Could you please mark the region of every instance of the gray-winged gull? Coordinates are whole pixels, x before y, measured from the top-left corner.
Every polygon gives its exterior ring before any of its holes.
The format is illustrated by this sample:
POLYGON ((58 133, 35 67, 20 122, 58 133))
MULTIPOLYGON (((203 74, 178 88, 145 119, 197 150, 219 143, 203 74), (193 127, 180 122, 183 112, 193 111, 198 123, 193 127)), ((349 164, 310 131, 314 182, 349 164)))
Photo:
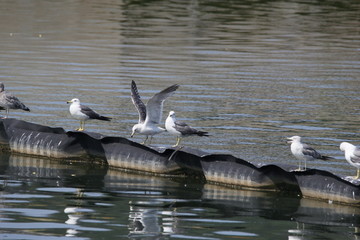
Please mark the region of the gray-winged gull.
POLYGON ((146 135, 146 138, 142 144, 145 144, 150 135, 149 145, 154 135, 167 131, 163 128, 156 126, 160 123, 162 116, 163 106, 163 102, 169 97, 174 94, 174 92, 178 89, 179 85, 175 84, 157 93, 151 98, 150 98, 145 106, 139 95, 135 81, 131 81, 131 91, 132 101, 138 111, 139 115, 139 119, 138 123, 133 126, 132 131, 131 137, 133 137, 135 133, 146 135))
POLYGON ((93 119, 101 120, 105 121, 109 121, 112 119, 111 118, 103 116, 102 116, 88 107, 80 104, 80 100, 76 98, 66 102, 69 104, 70 102, 71 104, 69 108, 70 114, 76 119, 80 120, 80 128, 76 129, 78 131, 84 131, 85 121, 93 119))
POLYGON ((289 144, 290 142, 291 144, 291 151, 294 156, 299 160, 299 169, 296 170, 301 170, 301 160, 304 160, 305 164, 304 165, 306 171, 306 161, 309 160, 329 160, 334 158, 326 156, 325 156, 316 151, 315 149, 301 142, 301 137, 299 136, 293 136, 289 138, 287 138, 289 144))
POLYGON ((6 118, 8 117, 9 109, 21 109, 25 111, 30 111, 30 109, 23 104, 18 98, 11 93, 4 90, 4 85, 1 81, 0 84, 0 106, 1 108, 6 110, 6 118))
POLYGON ((357 168, 357 175, 352 178, 357 179, 359 179, 360 175, 360 147, 354 145, 347 142, 342 142, 340 145, 340 150, 345 152, 345 158, 349 164, 357 168))
POLYGON ((184 137, 193 135, 204 136, 209 136, 208 132, 200 131, 191 127, 187 124, 184 122, 176 121, 175 115, 175 111, 170 111, 168 116, 165 122, 165 127, 166 129, 169 133, 177 136, 177 141, 175 145, 173 145, 173 147, 177 147, 180 143, 183 136, 184 137))

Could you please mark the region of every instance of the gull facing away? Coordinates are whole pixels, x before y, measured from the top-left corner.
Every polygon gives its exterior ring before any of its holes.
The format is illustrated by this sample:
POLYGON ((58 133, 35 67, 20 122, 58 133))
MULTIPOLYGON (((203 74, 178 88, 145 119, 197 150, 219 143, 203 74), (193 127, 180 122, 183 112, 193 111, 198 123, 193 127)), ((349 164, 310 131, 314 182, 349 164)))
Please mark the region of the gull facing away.
POLYGON ((149 137, 150 136, 149 144, 151 144, 151 141, 154 135, 167 131, 165 129, 157 126, 160 122, 162 117, 163 105, 164 101, 169 97, 175 93, 179 86, 177 83, 157 93, 151 98, 150 98, 145 106, 139 95, 135 81, 131 81, 131 91, 132 101, 138 111, 139 115, 139 119, 138 123, 133 126, 132 131, 131 137, 133 137, 135 133, 146 135, 146 139, 140 144, 145 144, 149 137))
POLYGON ((187 124, 183 122, 177 121, 176 120, 175 113, 174 111, 170 111, 165 123, 165 127, 166 129, 169 133, 177 136, 177 141, 175 145, 173 145, 173 147, 177 147, 180 143, 183 137, 194 135, 203 136, 209 136, 208 132, 200 131, 191 127, 187 124))
POLYGON ((349 164, 357 168, 357 175, 352 178, 357 179, 359 179, 360 175, 360 147, 358 146, 356 146, 347 142, 342 142, 340 145, 340 150, 344 152, 345 152, 345 158, 349 164))
POLYGON ((1 81, 0 84, 0 106, 1 108, 6 110, 6 118, 8 117, 9 109, 20 109, 26 111, 30 111, 30 109, 23 104, 18 98, 11 93, 4 90, 4 85, 1 81))
POLYGON ((84 131, 85 121, 93 119, 96 119, 105 121, 109 121, 112 119, 111 118, 103 116, 102 116, 88 107, 80 104, 80 100, 76 98, 66 102, 69 104, 70 102, 71 104, 69 108, 70 114, 76 119, 80 120, 80 128, 76 129, 78 131, 84 131))
POLYGON ((289 144, 290 142, 291 144, 291 151, 294 156, 299 160, 299 166, 298 171, 302 170, 301 167, 301 160, 304 160, 305 164, 304 166, 306 171, 306 161, 309 160, 318 160, 316 159, 323 160, 329 160, 334 158, 322 155, 313 148, 304 143, 301 142, 301 137, 299 136, 293 136, 289 138, 287 138, 289 144))

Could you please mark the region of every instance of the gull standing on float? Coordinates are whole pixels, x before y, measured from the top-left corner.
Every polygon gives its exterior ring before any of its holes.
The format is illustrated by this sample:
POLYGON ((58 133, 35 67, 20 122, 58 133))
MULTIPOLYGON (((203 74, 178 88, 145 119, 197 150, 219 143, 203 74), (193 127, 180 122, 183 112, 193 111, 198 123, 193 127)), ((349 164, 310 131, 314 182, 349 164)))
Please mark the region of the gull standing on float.
POLYGON ((169 133, 177 136, 177 141, 175 145, 173 145, 173 147, 177 147, 180 143, 182 139, 182 137, 185 137, 193 135, 202 136, 209 136, 208 132, 200 131, 191 127, 187 124, 184 122, 176 121, 175 115, 175 111, 170 111, 165 123, 165 127, 166 129, 169 133))
POLYGON ((5 91, 4 83, 0 82, 0 108, 6 110, 6 117, 4 118, 7 118, 9 113, 9 109, 20 109, 26 111, 30 111, 30 109, 23 104, 16 96, 9 92, 5 91))
POLYGON ((109 121, 112 119, 111 118, 103 116, 94 111, 90 108, 84 105, 80 105, 80 100, 76 98, 66 102, 69 104, 70 102, 71 104, 69 108, 70 114, 76 119, 80 120, 80 127, 75 130, 80 131, 84 131, 85 123, 85 121, 93 119, 101 120, 105 121, 109 121))
POLYGON ((290 146, 292 154, 299 160, 299 166, 298 171, 302 170, 301 167, 301 160, 305 161, 304 162, 304 167, 306 171, 306 161, 309 160, 329 160, 334 158, 326 156, 325 156, 316 151, 315 149, 311 147, 306 144, 301 142, 301 137, 299 136, 293 136, 289 138, 287 138, 289 144, 290 142, 292 146, 290 146))

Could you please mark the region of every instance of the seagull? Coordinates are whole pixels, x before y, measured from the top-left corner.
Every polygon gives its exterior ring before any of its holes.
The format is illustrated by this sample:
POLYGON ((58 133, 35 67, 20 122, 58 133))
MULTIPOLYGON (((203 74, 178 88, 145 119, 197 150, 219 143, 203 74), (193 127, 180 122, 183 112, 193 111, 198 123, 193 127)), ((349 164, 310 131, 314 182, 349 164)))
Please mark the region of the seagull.
POLYGON ((25 111, 30 111, 30 109, 23 104, 18 98, 11 93, 4 90, 4 85, 1 81, 0 84, 0 106, 1 108, 6 110, 6 118, 8 117, 9 109, 21 109, 25 111))
POLYGON ((175 145, 173 145, 173 147, 177 147, 180 143, 183 136, 184 137, 193 135, 204 136, 209 136, 208 132, 200 131, 191 127, 187 124, 183 122, 177 121, 176 120, 174 111, 170 111, 165 123, 165 127, 166 129, 169 133, 177 136, 177 141, 175 145))
POLYGON ((179 86, 177 83, 167 88, 156 94, 151 98, 150 98, 145 106, 139 95, 135 81, 131 81, 131 91, 132 101, 138 111, 139 115, 139 119, 138 123, 133 126, 132 131, 131 137, 133 137, 135 133, 146 135, 146 139, 140 144, 145 144, 150 135, 149 145, 150 144, 154 134, 155 135, 166 131, 165 129, 157 126, 160 122, 162 117, 163 106, 163 102, 169 97, 175 93, 179 86))
POLYGON ((304 160, 305 164, 305 171, 306 169, 306 161, 309 160, 317 160, 315 159, 324 160, 329 160, 334 158, 322 155, 313 148, 301 142, 301 137, 299 136, 293 136, 289 138, 287 138, 289 144, 290 142, 291 144, 291 151, 294 156, 299 160, 299 168, 296 170, 299 171, 301 170, 301 160, 304 160))
POLYGON ((111 118, 103 116, 102 116, 88 107, 80 104, 80 100, 76 98, 66 102, 69 104, 70 102, 71 104, 69 108, 70 114, 76 119, 80 120, 80 128, 76 129, 78 131, 84 131, 85 121, 89 120, 90 119, 96 119, 105 121, 109 121, 112 119, 111 118))
POLYGON ((349 164, 357 168, 357 175, 352 178, 357 179, 359 179, 360 175, 360 147, 356 146, 353 145, 347 142, 342 142, 340 145, 340 150, 344 152, 345 152, 345 158, 349 164))

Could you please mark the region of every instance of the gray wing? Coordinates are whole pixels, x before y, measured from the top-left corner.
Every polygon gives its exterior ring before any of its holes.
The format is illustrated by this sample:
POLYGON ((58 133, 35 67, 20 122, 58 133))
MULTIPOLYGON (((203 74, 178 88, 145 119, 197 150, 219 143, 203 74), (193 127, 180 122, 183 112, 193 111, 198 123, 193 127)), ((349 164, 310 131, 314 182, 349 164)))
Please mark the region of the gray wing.
POLYGON ((303 148, 302 153, 307 156, 310 156, 316 159, 321 159, 322 157, 323 156, 314 149, 306 144, 303 144, 303 148))
POLYGON ((22 109, 27 111, 29 110, 16 96, 12 94, 7 92, 4 96, 4 100, 5 100, 4 104, 8 106, 9 108, 16 109, 22 109))
POLYGON ((80 109, 82 113, 88 116, 89 118, 94 119, 99 119, 101 116, 90 108, 86 106, 82 105, 80 105, 80 109))
POLYGON ((131 85, 131 93, 132 101, 138 111, 139 115, 139 123, 143 123, 145 121, 146 117, 146 107, 142 100, 141 99, 139 94, 138 91, 135 81, 132 80, 131 85))
POLYGON ((354 155, 350 157, 350 160, 355 163, 360 163, 360 147, 357 146, 354 151, 353 154, 354 155))
POLYGON ((175 121, 175 123, 174 128, 178 131, 183 135, 192 135, 205 136, 209 136, 208 133, 209 132, 200 131, 191 127, 185 123, 183 122, 175 121))
POLYGON ((162 117, 163 105, 164 100, 174 94, 174 92, 178 89, 179 85, 175 84, 167 88, 156 94, 147 102, 146 109, 147 113, 146 120, 147 122, 151 122, 155 124, 159 124, 161 120, 162 117))
POLYGON ((183 135, 188 135, 193 134, 197 131, 196 130, 192 128, 187 124, 184 122, 179 121, 175 121, 174 123, 174 125, 175 123, 174 128, 178 131, 183 135))

